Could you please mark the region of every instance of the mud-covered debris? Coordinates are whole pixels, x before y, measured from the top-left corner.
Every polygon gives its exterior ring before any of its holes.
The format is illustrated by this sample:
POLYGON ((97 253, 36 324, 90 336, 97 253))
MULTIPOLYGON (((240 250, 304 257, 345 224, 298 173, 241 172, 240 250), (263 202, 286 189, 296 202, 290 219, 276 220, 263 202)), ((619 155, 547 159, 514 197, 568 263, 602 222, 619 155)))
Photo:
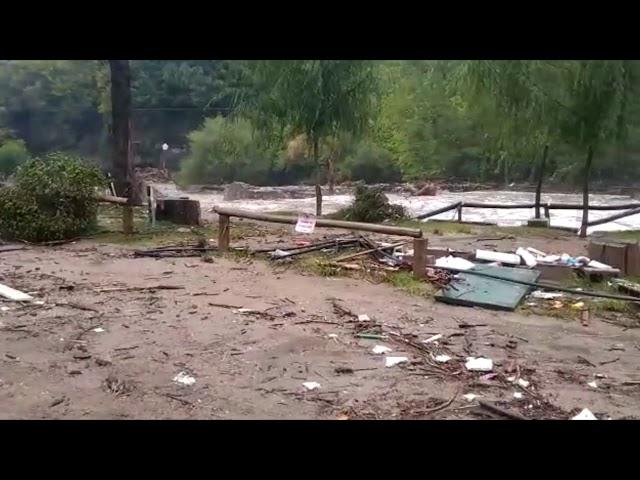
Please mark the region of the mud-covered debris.
POLYGON ((109 375, 103 383, 103 386, 107 392, 111 393, 117 396, 129 394, 133 391, 133 385, 127 381, 119 379, 113 375, 109 375))
POLYGON ((463 398, 469 402, 471 402, 477 398, 477 395, 472 393, 468 393, 463 395, 463 398))

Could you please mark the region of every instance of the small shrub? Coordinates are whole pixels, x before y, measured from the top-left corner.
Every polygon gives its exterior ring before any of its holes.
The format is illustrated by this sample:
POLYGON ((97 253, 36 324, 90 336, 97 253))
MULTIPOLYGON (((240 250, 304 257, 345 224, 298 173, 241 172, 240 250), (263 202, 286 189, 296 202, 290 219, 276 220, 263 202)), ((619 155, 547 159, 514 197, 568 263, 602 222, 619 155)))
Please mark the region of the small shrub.
POLYGON ((357 186, 355 193, 355 198, 352 205, 340 211, 336 216, 345 220, 375 223, 387 220, 396 220, 405 218, 406 214, 403 206, 390 204, 388 199, 380 187, 375 187, 357 186))
POLYGON ((18 169, 13 186, 0 189, 0 235, 7 239, 16 239, 35 242, 51 241, 72 238, 86 232, 95 226, 98 206, 96 198, 96 187, 105 186, 105 179, 98 169, 85 163, 78 158, 55 152, 42 158, 28 160, 18 169))
POLYGON ((0 176, 8 176, 14 173, 17 167, 30 158, 30 156, 23 141, 21 140, 6 140, 0 147, 0 176))

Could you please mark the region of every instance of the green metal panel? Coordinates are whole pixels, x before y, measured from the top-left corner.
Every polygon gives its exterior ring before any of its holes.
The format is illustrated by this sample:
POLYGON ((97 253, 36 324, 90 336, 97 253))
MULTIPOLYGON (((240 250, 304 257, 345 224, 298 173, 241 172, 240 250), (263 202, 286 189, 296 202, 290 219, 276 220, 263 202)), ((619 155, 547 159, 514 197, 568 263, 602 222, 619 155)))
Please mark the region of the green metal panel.
MULTIPOLYGON (((530 292, 531 287, 502 280, 489 278, 467 273, 459 273, 453 281, 436 296, 436 300, 451 304, 469 306, 473 307, 477 306, 492 309, 513 311, 518 305, 524 296, 530 292)), ((477 265, 471 270, 502 278, 530 282, 536 282, 540 275, 540 271, 520 268, 499 267, 486 265, 477 265)))

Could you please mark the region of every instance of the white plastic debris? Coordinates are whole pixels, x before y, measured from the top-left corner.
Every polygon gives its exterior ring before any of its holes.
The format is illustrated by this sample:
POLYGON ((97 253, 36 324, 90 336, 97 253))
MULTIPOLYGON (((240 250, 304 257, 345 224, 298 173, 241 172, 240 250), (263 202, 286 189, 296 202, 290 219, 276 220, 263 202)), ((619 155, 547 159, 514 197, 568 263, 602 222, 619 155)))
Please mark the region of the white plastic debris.
POLYGON ((556 255, 548 255, 541 259, 538 259, 539 262, 548 263, 554 263, 558 262, 561 258, 560 256, 556 255))
POLYGON ((302 384, 307 390, 311 391, 317 389, 319 389, 321 385, 317 382, 305 382, 302 384))
POLYGON ((277 249, 270 253, 272 258, 281 258, 289 256, 290 254, 289 252, 278 249, 277 249))
POLYGON ((445 363, 452 359, 451 358, 451 357, 447 355, 444 354, 440 355, 439 355, 434 358, 436 362, 443 363, 445 363))
POLYGON ((101 333, 105 331, 103 328, 99 327, 95 328, 91 331, 98 333, 101 333))
POLYGON ((527 381, 521 378, 517 382, 521 387, 526 388, 530 385, 530 382, 527 381))
POLYGON ((575 416, 570 419, 572 420, 597 420, 597 417, 588 409, 583 409, 580 413, 575 416))
POLYGON ((507 378, 507 381, 512 382, 513 382, 517 379, 516 378, 515 376, 511 376, 507 378))
POLYGON ((490 251, 477 249, 476 251, 475 258, 479 260, 483 260, 491 262, 497 262, 514 265, 520 265, 521 261, 520 256, 515 254, 490 251))
POLYGON ((333 338, 338 338, 338 335, 333 333, 332 334, 328 334, 328 338, 330 338, 335 339, 333 338))
POLYGON ((558 292, 544 292, 540 290, 535 290, 537 291, 532 292, 530 296, 534 298, 543 299, 552 299, 559 298, 563 296, 563 294, 558 292))
POLYGON ((196 379, 192 376, 183 371, 183 372, 178 373, 173 379, 173 381, 184 385, 193 385, 196 381, 196 379))
POLYGON ((597 383, 594 381, 587 383, 588 386, 595 389, 596 388, 598 388, 597 383))
POLYGON ((441 334, 437 334, 423 341, 422 343, 429 343, 434 342, 439 340, 444 336, 441 334))
POLYGON ((360 314, 362 315, 358 315, 358 321, 362 322, 366 322, 371 320, 370 319, 369 316, 365 314, 360 314))
POLYGON ((463 395, 463 399, 464 397, 468 402, 472 402, 476 397, 477 399, 477 395, 472 393, 468 393, 468 394, 463 395))
POLYGON ((451 256, 437 258, 434 266, 439 267, 445 267, 452 268, 460 270, 468 270, 476 265, 474 263, 462 258, 451 256))
POLYGON ((478 357, 480 358, 472 357, 467 357, 467 361, 465 367, 470 371, 479 371, 488 372, 492 371, 493 367, 493 363, 491 359, 484 358, 478 357))
POLYGON ((5 312, 10 310, 10 307, 2 306, 1 308, 0 306, 0 311, 1 311, 5 312))
POLYGON ((373 347, 372 352, 372 353, 377 354, 384 354, 392 351, 392 349, 388 347, 381 345, 377 345, 373 347))
POLYGON ((523 398, 523 394, 520 392, 514 392, 513 395, 514 398, 519 400, 523 398))
POLYGON ((34 299, 30 295, 2 284, 0 284, 0 295, 10 300, 15 301, 28 301, 34 299))
POLYGON ((400 356, 396 357, 385 357, 385 366, 388 367, 392 367, 399 364, 408 362, 409 360, 407 357, 403 357, 400 356))
POLYGON ((43 301, 34 301, 33 304, 38 305, 43 305, 46 303, 43 301))
POLYGON ((236 310, 234 310, 234 313, 245 314, 256 313, 257 311, 253 309, 247 308, 240 308, 236 310))
POLYGON ((535 257, 528 251, 523 248, 519 248, 516 250, 516 254, 520 256, 528 267, 534 267, 537 265, 537 261, 535 257))

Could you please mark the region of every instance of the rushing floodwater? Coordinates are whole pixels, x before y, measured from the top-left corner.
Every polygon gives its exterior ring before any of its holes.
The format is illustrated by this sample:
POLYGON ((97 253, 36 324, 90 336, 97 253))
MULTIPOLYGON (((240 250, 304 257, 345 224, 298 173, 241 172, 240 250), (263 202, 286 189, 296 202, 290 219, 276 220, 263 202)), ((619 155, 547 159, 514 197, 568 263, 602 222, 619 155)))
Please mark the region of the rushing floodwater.
MULTIPOLYGON (((402 205, 413 216, 459 201, 494 203, 519 203, 534 202, 535 194, 531 192, 491 191, 475 191, 473 192, 442 192, 434 197, 423 196, 417 197, 391 193, 386 195, 392 203, 402 205)), ((286 211, 296 211, 302 213, 315 213, 315 197, 301 199, 251 200, 223 201, 223 195, 217 192, 191 193, 185 194, 171 184, 154 185, 162 193, 169 196, 181 194, 200 201, 202 210, 204 216, 210 215, 211 210, 215 205, 232 207, 261 212, 286 211)), ((512 226, 521 225, 534 216, 534 209, 491 209, 463 208, 463 221, 483 221, 496 223, 501 226, 512 226)), ((582 212, 575 210, 551 210, 551 225, 576 228, 580 226, 582 212)), ((619 220, 595 227, 590 230, 608 231, 640 229, 640 213, 619 220)), ((332 213, 350 204, 353 199, 353 195, 329 195, 325 193, 323 199, 323 212, 332 213)), ((543 194, 542 199, 543 203, 549 202, 560 203, 582 203, 582 194, 543 194)), ((620 204, 633 202, 632 197, 609 195, 590 195, 590 204, 620 204)), ((590 211, 590 220, 594 220, 614 214, 618 211, 590 211)), ((433 218, 455 221, 456 212, 451 210, 433 218)))

